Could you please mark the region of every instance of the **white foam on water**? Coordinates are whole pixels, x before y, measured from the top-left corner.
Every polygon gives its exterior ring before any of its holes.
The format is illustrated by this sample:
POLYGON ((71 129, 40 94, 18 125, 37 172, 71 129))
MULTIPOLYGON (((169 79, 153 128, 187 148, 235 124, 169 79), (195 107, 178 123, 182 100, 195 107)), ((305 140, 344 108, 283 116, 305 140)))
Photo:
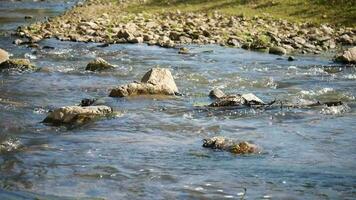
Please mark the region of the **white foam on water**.
POLYGON ((339 115, 350 111, 351 109, 348 105, 344 104, 342 105, 336 106, 324 107, 320 112, 321 114, 328 115, 339 115))

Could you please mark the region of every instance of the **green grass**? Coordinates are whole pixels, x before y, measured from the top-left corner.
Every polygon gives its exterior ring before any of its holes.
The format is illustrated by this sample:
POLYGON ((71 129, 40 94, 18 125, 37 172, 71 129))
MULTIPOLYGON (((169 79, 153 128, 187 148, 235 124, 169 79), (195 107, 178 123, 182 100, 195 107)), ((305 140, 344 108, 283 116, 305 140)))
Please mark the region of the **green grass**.
POLYGON ((144 11, 150 13, 162 12, 179 10, 183 12, 203 12, 210 13, 217 11, 227 15, 243 15, 248 17, 257 16, 266 16, 277 19, 285 19, 294 22, 309 22, 315 24, 327 23, 337 25, 342 25, 356 27, 356 0, 152 0, 144 4, 129 6, 128 11, 133 12, 140 12, 144 11))

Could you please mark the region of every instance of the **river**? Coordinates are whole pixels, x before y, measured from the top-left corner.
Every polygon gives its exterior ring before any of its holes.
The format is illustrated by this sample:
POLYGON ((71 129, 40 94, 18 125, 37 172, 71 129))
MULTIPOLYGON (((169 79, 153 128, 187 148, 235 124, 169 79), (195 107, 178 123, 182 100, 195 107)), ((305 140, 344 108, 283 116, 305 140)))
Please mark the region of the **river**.
POLYGON ((51 46, 55 49, 33 49, 12 44, 16 37, 10 34, 17 26, 57 15, 75 3, 71 1, 18 1, 0 1, 0 47, 12 53, 14 57, 26 57, 42 69, 38 72, 0 73, 0 140, 21 146, 16 150, 0 153, 0 199, 185 199, 354 199, 356 195, 356 71, 355 67, 336 66, 327 56, 295 56, 297 60, 291 62, 284 57, 239 49, 216 46, 188 46, 192 54, 184 55, 178 54, 176 49, 169 49, 141 44, 118 44, 103 48, 94 43, 67 42, 49 39, 40 42, 40 46, 51 46), (340 100, 344 102, 343 110, 332 113, 329 108, 285 109, 271 109, 263 112, 251 109, 211 110, 201 107, 210 103, 209 92, 215 86, 229 94, 254 93, 266 102, 278 99, 293 102, 309 100, 329 101, 340 100), (94 122, 73 129, 48 126, 41 122, 50 110, 62 106, 78 104, 84 98, 100 98, 123 115, 94 122), (107 98, 111 88, 140 79, 154 65, 170 69, 183 96, 168 98, 137 97, 133 98, 107 98), (234 155, 230 153, 202 148, 202 139, 218 135, 250 141, 263 148, 263 153, 258 155, 234 155), (97 57, 101 57, 117 66, 115 70, 98 73, 84 71, 87 63, 97 57), (24 20, 25 15, 32 15, 34 19, 24 20))

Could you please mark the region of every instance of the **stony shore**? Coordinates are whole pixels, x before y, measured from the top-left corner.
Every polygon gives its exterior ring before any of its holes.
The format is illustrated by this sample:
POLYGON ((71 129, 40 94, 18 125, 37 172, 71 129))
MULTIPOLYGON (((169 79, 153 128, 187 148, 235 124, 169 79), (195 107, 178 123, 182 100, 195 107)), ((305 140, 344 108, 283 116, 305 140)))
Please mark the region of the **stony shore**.
POLYGON ((356 29, 349 27, 337 27, 325 24, 321 25, 315 25, 308 23, 292 23, 282 19, 276 20, 267 15, 249 18, 244 16, 229 16, 214 12, 213 14, 184 12, 177 10, 153 13, 139 12, 132 13, 126 11, 126 7, 135 3, 115 2, 104 0, 95 1, 90 0, 77 5, 62 15, 43 22, 38 22, 26 27, 19 27, 17 31, 18 35, 28 39, 27 43, 35 43, 45 38, 56 38, 60 40, 84 42, 97 42, 109 44, 120 43, 145 43, 170 48, 179 47, 189 44, 213 44, 262 51, 280 55, 297 53, 308 54, 317 54, 331 50, 337 52, 345 45, 353 47, 356 43, 356 29))

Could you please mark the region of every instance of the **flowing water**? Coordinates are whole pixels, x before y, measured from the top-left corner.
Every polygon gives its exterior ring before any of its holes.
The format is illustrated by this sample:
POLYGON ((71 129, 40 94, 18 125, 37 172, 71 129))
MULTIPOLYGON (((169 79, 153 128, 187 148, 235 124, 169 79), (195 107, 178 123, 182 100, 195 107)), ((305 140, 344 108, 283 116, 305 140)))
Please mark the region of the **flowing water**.
POLYGON ((0 74, 0 140, 5 148, 0 155, 0 199, 76 199, 80 198, 129 199, 354 199, 356 195, 356 101, 356 71, 355 67, 333 66, 328 57, 296 56, 297 60, 292 62, 283 57, 238 49, 215 46, 189 46, 193 54, 179 55, 176 50, 144 45, 113 45, 103 48, 91 43, 62 42, 52 39, 41 41, 40 46, 51 46, 55 49, 32 49, 11 44, 15 38, 7 32, 25 23, 23 16, 30 12, 36 20, 59 13, 74 2, 49 1, 33 3, 1 1, 0 28, 3 34, 0 38, 0 46, 13 54, 13 57, 26 57, 42 69, 38 72, 5 72, 0 74), (325 107, 302 109, 271 109, 264 112, 250 109, 207 109, 203 107, 212 101, 206 96, 215 86, 230 94, 252 92, 265 101, 277 99, 293 102, 312 100, 328 101, 341 100, 347 104, 334 109, 325 107), (99 98, 122 114, 115 117, 94 122, 76 128, 52 127, 41 123, 49 110, 62 106, 78 104, 84 98, 99 98), (111 88, 140 79, 144 73, 154 66, 166 67, 170 69, 183 96, 166 98, 159 97, 113 98, 107 97, 111 88), (202 139, 210 136, 225 136, 230 138, 250 141, 262 147, 263 154, 243 156, 202 148, 202 139), (114 70, 100 73, 86 72, 85 67, 88 62, 97 57, 101 57, 117 66, 114 70))

